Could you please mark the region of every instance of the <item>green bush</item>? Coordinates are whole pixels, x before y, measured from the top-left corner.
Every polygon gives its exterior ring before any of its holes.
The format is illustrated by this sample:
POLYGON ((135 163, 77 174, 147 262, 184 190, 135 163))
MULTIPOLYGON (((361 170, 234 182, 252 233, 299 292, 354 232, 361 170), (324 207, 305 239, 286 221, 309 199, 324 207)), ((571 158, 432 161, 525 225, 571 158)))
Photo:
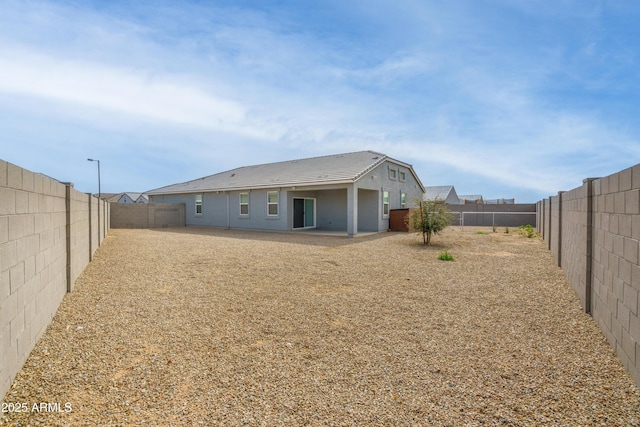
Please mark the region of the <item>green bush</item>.
POLYGON ((438 259, 444 261, 453 261, 454 259, 454 257, 446 250, 444 251, 443 251, 439 254, 438 259))
POLYGON ((421 209, 414 211, 411 217, 406 220, 412 225, 414 230, 423 235, 423 244, 431 245, 431 237, 443 230, 452 223, 453 219, 449 210, 442 200, 437 199, 433 201, 417 201, 417 204, 421 209))
POLYGON ((518 228, 518 234, 527 238, 540 237, 540 234, 536 232, 535 228, 531 225, 527 224, 528 225, 523 225, 518 228))

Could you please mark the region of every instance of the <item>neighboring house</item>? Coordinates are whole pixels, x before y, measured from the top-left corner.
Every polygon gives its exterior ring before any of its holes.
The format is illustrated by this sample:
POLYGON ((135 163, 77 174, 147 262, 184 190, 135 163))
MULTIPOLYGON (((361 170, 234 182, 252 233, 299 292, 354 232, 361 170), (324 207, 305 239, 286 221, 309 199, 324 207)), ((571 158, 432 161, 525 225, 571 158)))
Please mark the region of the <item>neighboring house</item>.
POLYGON ((429 186, 425 187, 425 191, 424 200, 426 201, 443 200, 445 204, 449 204, 449 205, 462 203, 459 198, 456 192, 454 187, 449 185, 450 186, 429 186))
POLYGON ((482 204, 484 203, 483 196, 481 195, 460 195, 459 197, 461 204, 482 204))
POLYGON ((149 201, 147 194, 142 193, 124 192, 126 193, 121 193, 113 195, 107 199, 108 202, 121 203, 148 203, 149 201))
POLYGON ((373 151, 341 154, 242 167, 183 183, 171 185, 146 192, 151 202, 168 203, 186 203, 186 224, 192 226, 209 226, 230 228, 284 231, 309 229, 313 228, 342 231, 353 237, 359 232, 370 231, 378 232, 389 229, 390 210, 408 207, 408 201, 423 198, 424 187, 410 165, 373 151))

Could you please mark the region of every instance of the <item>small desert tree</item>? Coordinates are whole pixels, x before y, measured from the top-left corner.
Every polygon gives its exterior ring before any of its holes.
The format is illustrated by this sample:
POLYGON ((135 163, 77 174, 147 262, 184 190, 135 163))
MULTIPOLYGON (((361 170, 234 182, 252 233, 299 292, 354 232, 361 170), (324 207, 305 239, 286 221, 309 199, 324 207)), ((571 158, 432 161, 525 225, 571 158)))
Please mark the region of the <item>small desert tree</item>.
POLYGON ((431 245, 431 239, 432 235, 437 234, 451 224, 453 219, 451 213, 442 200, 437 199, 432 201, 418 201, 419 209, 415 210, 409 218, 410 223, 415 231, 423 234, 423 244, 431 245))

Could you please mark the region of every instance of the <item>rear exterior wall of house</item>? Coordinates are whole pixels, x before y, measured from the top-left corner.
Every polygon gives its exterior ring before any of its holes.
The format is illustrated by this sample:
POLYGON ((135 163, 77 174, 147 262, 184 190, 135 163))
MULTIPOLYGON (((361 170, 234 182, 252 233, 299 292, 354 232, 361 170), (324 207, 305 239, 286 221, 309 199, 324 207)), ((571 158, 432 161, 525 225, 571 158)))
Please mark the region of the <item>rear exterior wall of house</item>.
POLYGON ((422 190, 409 168, 387 161, 365 174, 353 184, 322 184, 224 191, 205 191, 198 193, 158 195, 150 195, 150 201, 157 203, 184 203, 186 208, 185 222, 187 226, 204 226, 256 230, 279 231, 289 231, 294 229, 293 212, 295 198, 314 199, 315 217, 314 227, 331 230, 347 230, 350 212, 348 208, 349 186, 357 195, 357 214, 358 231, 383 231, 389 228, 390 210, 409 206, 413 200, 422 198, 422 190))

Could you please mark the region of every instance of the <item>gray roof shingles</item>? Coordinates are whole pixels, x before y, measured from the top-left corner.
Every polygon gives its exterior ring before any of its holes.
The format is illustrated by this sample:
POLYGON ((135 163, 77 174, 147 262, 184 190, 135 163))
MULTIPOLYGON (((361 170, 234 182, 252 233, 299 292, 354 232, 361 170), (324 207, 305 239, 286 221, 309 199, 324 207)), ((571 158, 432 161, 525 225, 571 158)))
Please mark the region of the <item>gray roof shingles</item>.
POLYGON ((324 156, 242 167, 182 183, 166 186, 145 193, 149 195, 188 193, 203 191, 222 191, 244 189, 302 185, 313 185, 337 183, 354 182, 367 172, 386 160, 391 160, 397 163, 404 164, 389 158, 384 154, 371 151, 357 152, 324 156))
POLYGON ((445 186, 431 186, 425 187, 425 200, 445 200, 453 189, 453 186, 449 185, 445 186))

